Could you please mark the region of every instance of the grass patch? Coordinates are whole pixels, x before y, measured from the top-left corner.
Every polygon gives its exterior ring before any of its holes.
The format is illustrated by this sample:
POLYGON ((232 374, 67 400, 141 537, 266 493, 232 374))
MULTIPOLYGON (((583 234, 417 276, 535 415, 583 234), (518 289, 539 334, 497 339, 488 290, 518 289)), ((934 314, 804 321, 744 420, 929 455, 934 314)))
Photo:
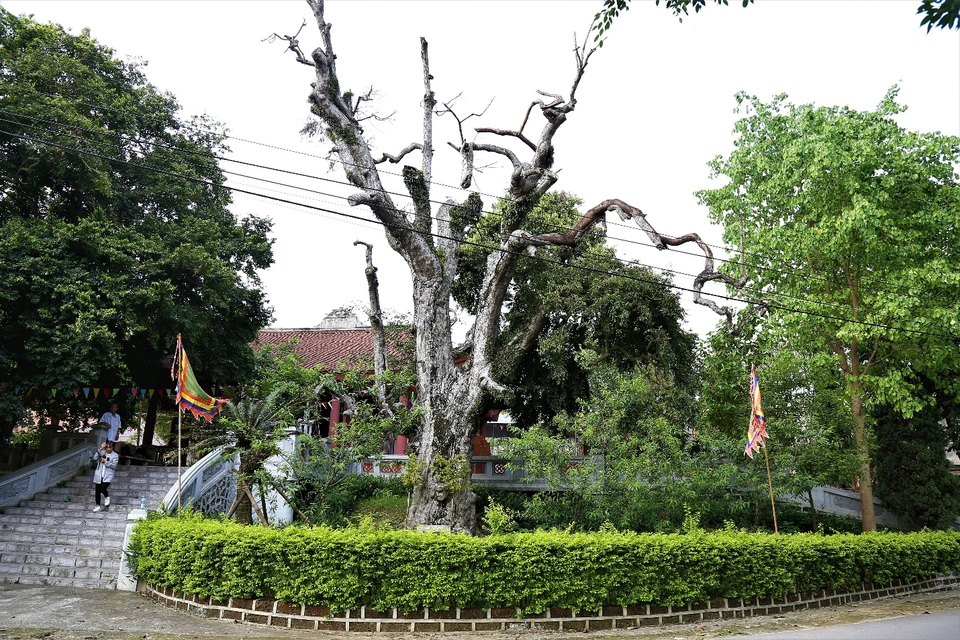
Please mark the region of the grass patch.
POLYGON ((368 517, 377 526, 386 524, 397 529, 403 527, 406 518, 407 502, 407 497, 384 493, 359 501, 353 514, 353 519, 358 521, 368 517))

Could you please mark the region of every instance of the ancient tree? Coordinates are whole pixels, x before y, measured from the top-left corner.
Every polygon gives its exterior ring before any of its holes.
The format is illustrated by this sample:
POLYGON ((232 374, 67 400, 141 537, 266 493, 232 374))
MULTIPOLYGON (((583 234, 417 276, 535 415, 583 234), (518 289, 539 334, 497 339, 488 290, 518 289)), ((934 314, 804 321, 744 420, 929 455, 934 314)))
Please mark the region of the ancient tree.
POLYGON ((634 220, 660 250, 693 241, 705 251, 706 265, 694 284, 695 300, 734 320, 734 312, 700 296, 703 285, 714 280, 742 286, 741 281, 715 271, 711 251, 695 234, 670 239, 657 233, 638 208, 618 199, 608 199, 587 210, 571 229, 561 232, 534 234, 524 229, 528 215, 559 178, 554 169, 554 136, 576 108, 578 88, 594 50, 584 45, 575 48, 576 68, 568 95, 539 92, 545 99, 532 102, 519 129, 479 128, 475 131, 497 139, 516 141, 525 149, 525 157, 505 145, 470 141, 462 134, 464 118, 457 118, 461 137, 455 146, 462 168, 461 186, 467 190, 473 181, 474 158, 483 153, 507 159, 512 169, 500 213, 498 243, 487 259, 469 341, 470 359, 456 366, 451 331, 451 287, 457 278, 461 244, 484 213, 481 197, 473 193, 461 202, 447 201, 434 208, 430 195, 437 100, 432 88, 427 41, 421 38, 424 92, 422 137, 395 155, 383 153, 377 158, 364 136, 359 109, 364 100, 341 88, 330 24, 325 20, 323 0, 307 0, 319 29, 322 45, 305 55, 296 36, 281 36, 300 64, 312 67, 315 77, 309 97, 312 112, 318 117, 348 180, 358 191, 348 199, 351 205, 368 207, 383 225, 389 245, 405 259, 412 277, 418 403, 423 407, 423 422, 410 442, 417 453, 416 480, 406 525, 448 525, 455 531, 475 530, 474 494, 469 487, 469 461, 474 423, 485 395, 496 397, 509 393, 497 380, 533 343, 542 325, 534 319, 527 334, 506 340, 501 331, 501 315, 518 260, 534 255, 539 246, 573 246, 611 211, 624 220, 634 220), (413 203, 413 213, 404 212, 385 191, 377 166, 382 162, 399 162, 413 152, 420 152, 420 167, 403 166, 404 181, 413 203), (543 120, 539 135, 528 137, 525 130, 536 112, 543 120))

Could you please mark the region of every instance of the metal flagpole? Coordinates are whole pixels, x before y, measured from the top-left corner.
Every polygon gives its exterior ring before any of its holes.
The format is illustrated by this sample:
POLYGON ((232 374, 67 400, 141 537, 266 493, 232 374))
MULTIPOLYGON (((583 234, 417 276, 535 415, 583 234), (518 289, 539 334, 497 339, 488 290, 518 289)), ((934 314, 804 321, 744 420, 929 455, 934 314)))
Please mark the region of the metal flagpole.
POLYGON ((178 404, 176 407, 178 418, 178 499, 178 513, 180 513, 182 506, 182 480, 181 469, 182 453, 181 449, 182 445, 182 435, 181 431, 182 419, 182 413, 178 404))
POLYGON ((778 533, 778 528, 773 489, 772 484, 772 477, 769 462, 769 460, 766 443, 764 443, 763 447, 765 455, 766 467, 768 478, 768 483, 770 495, 775 532, 778 533))

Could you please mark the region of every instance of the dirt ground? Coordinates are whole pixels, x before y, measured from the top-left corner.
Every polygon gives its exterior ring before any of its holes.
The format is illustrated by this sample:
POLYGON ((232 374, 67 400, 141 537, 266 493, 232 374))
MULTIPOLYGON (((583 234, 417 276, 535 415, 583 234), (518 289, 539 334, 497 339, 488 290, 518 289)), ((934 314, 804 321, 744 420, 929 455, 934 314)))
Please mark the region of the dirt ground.
POLYGON ((913 615, 949 609, 960 609, 960 590, 894 597, 864 603, 740 620, 720 621, 626 631, 604 631, 587 633, 527 631, 452 633, 389 633, 377 634, 293 631, 204 619, 187 613, 171 610, 133 593, 19 585, 0 585, 0 640, 212 640, 257 639, 293 640, 322 637, 356 640, 377 640, 410 638, 437 640, 463 640, 480 636, 489 640, 557 640, 587 635, 610 639, 709 639, 820 627, 913 615))

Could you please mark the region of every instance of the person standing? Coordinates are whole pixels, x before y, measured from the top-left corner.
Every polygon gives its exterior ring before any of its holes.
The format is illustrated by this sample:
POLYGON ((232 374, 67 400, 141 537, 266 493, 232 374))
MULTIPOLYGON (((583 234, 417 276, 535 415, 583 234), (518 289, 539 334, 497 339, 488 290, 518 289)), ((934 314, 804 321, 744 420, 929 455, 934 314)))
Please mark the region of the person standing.
POLYGON ((121 418, 118 413, 118 404, 112 403, 110 407, 109 411, 104 413, 99 422, 108 425, 107 435, 106 440, 112 444, 116 444, 121 426, 121 418))
POLYGON ((105 442, 99 453, 97 467, 94 473, 93 480, 95 491, 95 499, 96 505, 93 511, 97 512, 101 511, 101 494, 104 499, 103 507, 109 507, 110 503, 108 488, 114 477, 115 470, 119 461, 119 455, 113 451, 113 446, 111 442, 105 442))

